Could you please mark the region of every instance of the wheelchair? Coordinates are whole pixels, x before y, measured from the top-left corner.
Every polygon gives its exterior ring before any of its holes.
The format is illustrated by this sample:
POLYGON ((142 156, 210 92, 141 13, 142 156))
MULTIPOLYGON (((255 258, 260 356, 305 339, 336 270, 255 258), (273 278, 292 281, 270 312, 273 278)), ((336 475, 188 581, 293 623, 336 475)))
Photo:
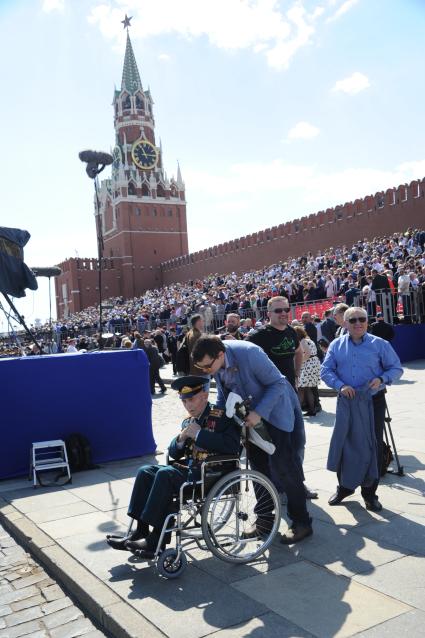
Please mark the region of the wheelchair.
MULTIPOLYGON (((201 466, 201 480, 194 482, 186 482, 181 486, 173 504, 173 510, 165 519, 153 560, 160 575, 168 579, 175 579, 182 575, 187 566, 187 559, 185 551, 189 545, 196 545, 201 549, 208 550, 218 559, 235 564, 249 563, 260 557, 269 547, 273 541, 279 528, 281 513, 280 497, 272 482, 264 475, 259 472, 241 467, 241 460, 238 456, 219 455, 206 457, 201 466), (262 535, 253 538, 244 537, 244 532, 253 526, 263 511, 267 517, 267 527, 262 535), (174 534, 175 546, 162 549, 164 539, 174 534)), ((137 557, 138 549, 132 553, 137 557)))

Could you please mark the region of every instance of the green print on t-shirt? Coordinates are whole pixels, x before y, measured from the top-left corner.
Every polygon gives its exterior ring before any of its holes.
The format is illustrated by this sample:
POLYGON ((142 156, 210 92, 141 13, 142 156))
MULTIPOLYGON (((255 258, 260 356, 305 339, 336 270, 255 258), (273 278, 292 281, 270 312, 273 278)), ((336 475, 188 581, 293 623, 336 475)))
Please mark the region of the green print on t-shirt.
POLYGON ((295 343, 293 339, 285 336, 278 346, 273 346, 271 349, 271 353, 277 356, 285 356, 292 355, 295 350, 295 343))

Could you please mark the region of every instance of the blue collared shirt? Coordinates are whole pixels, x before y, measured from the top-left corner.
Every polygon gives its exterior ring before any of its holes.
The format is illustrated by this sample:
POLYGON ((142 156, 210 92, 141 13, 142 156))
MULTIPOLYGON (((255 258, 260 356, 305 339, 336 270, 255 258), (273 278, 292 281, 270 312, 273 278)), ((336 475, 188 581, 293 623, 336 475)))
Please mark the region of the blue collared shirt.
MULTIPOLYGON (((357 389, 366 387, 374 378, 381 377, 384 385, 390 385, 401 377, 404 372, 399 358, 390 344, 382 338, 366 333, 359 344, 354 343, 348 333, 334 340, 330 345, 321 368, 321 378, 328 386, 339 391, 345 384, 357 389)), ((383 388, 383 384, 376 392, 383 388)))

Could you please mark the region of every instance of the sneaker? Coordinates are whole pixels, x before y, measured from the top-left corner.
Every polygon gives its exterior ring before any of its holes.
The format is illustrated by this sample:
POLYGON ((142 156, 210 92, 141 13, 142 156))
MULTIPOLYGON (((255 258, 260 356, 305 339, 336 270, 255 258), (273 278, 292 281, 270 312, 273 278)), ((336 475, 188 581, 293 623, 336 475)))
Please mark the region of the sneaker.
POLYGON ((282 534, 280 541, 281 544, 290 545, 301 541, 313 534, 313 530, 311 525, 305 525, 297 524, 299 525, 294 525, 284 534, 282 534))

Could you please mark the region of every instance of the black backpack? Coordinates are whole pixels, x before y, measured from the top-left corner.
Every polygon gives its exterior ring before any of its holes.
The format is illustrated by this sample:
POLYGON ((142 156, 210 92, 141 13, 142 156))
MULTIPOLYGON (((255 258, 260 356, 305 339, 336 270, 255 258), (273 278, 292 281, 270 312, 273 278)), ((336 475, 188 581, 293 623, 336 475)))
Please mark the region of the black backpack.
POLYGON ((189 351, 187 343, 185 338, 177 352, 176 357, 176 368, 178 372, 185 374, 189 374, 190 370, 190 362, 189 351))
POLYGON ((77 433, 68 436, 65 441, 70 468, 72 472, 76 472, 84 470, 91 469, 95 467, 92 462, 90 444, 88 440, 84 435, 77 433))

